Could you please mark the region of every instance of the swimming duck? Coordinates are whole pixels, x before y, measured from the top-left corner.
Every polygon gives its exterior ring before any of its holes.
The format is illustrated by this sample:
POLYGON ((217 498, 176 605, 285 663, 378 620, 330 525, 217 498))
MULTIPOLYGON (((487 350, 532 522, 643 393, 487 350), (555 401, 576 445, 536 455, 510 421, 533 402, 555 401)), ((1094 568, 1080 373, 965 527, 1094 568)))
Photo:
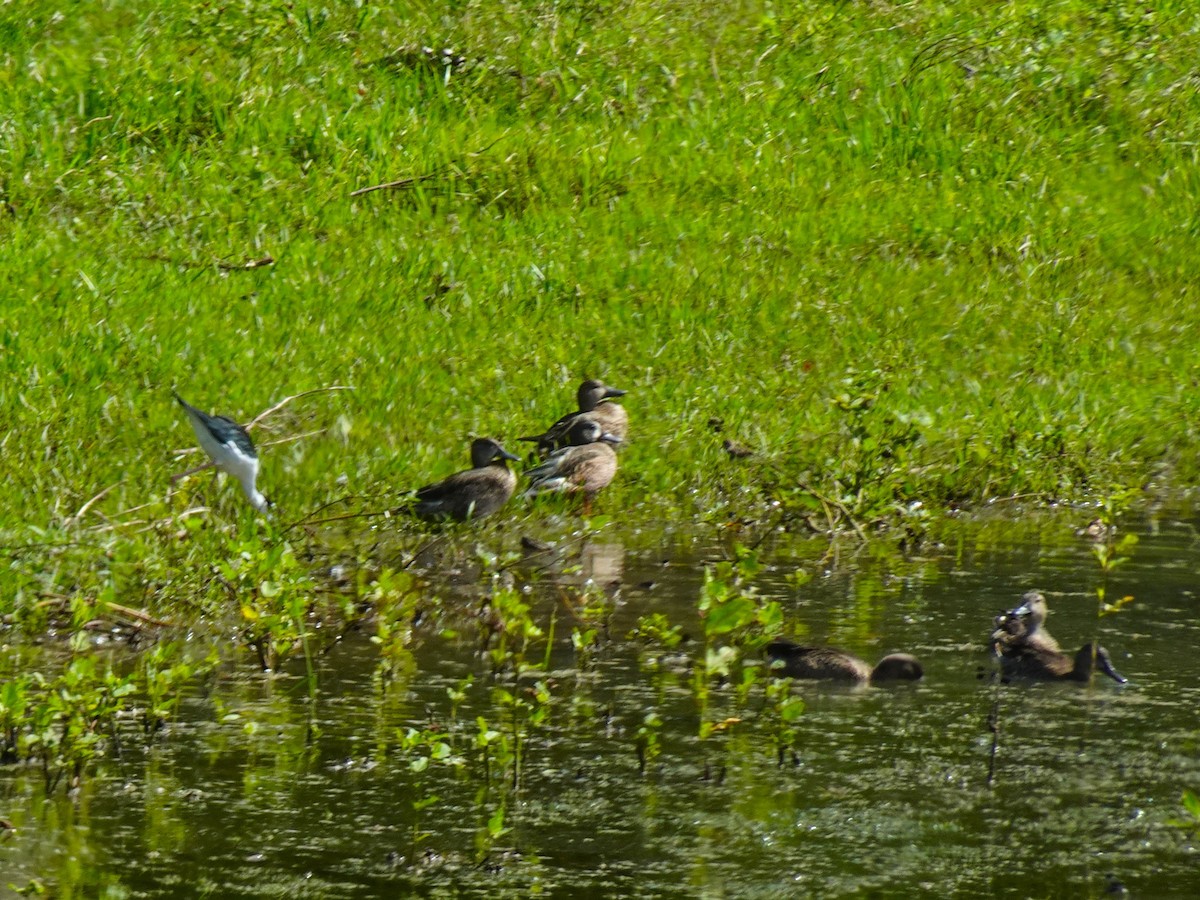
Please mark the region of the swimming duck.
POLYGON ((567 429, 568 447, 554 452, 543 463, 525 472, 531 484, 524 496, 550 492, 583 492, 587 501, 612 481, 617 469, 617 457, 611 446, 621 442, 621 437, 604 431, 599 422, 589 417, 580 417, 567 429))
POLYGON ((923 677, 923 667, 915 657, 907 654, 893 654, 885 657, 873 668, 863 660, 838 649, 801 646, 786 640, 778 640, 767 644, 766 653, 776 674, 797 679, 815 679, 872 684, 893 681, 913 681, 923 677))
POLYGON ((583 381, 577 391, 577 410, 561 417, 542 434, 522 437, 518 440, 536 443, 539 454, 545 454, 570 444, 568 432, 572 424, 579 418, 585 416, 594 420, 599 424, 603 432, 614 435, 622 440, 626 437, 628 426, 628 414, 622 405, 610 401, 628 392, 613 388, 596 379, 583 381))
POLYGON ((495 440, 488 438, 474 439, 471 445, 471 459, 473 468, 456 473, 436 483, 418 488, 412 510, 418 517, 429 520, 448 519, 459 521, 484 517, 501 508, 511 497, 516 487, 517 475, 507 467, 507 460, 519 461, 518 457, 508 452, 495 440))
POLYGON ((1127 683, 1127 679, 1118 673, 1113 666, 1109 653, 1096 643, 1088 643, 1081 647, 1073 658, 1065 653, 1027 644, 1022 644, 1006 649, 1000 658, 1004 676, 1044 680, 1088 682, 1097 669, 1120 684, 1127 683))
POLYGON ((1062 652, 1059 644, 1043 626, 1048 614, 1048 606, 1045 596, 1037 591, 1030 591, 1022 596, 1022 604, 998 616, 994 620, 995 628, 991 636, 992 646, 998 648, 998 652, 1003 652, 1005 648, 1019 646, 1030 646, 1054 652, 1062 652))
POLYGON ((259 460, 257 451, 246 429, 228 417, 210 415, 192 406, 173 390, 173 396, 184 410, 200 445, 216 467, 238 480, 251 505, 260 512, 265 512, 272 505, 270 500, 257 489, 256 481, 259 470, 259 460))

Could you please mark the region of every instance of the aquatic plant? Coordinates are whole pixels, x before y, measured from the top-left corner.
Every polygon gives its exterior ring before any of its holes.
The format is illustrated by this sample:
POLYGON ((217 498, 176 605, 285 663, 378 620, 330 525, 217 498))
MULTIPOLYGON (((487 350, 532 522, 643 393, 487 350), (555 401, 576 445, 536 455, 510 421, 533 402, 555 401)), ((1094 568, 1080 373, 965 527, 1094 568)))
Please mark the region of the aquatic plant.
POLYGON ((302 651, 311 673, 311 650, 308 644, 308 616, 316 596, 311 576, 298 562, 290 543, 283 541, 271 543, 250 539, 232 547, 234 553, 216 564, 216 581, 236 605, 241 621, 239 632, 243 644, 254 651, 262 671, 273 671, 298 648, 302 651))
POLYGON ((201 674, 217 666, 218 658, 214 648, 203 661, 194 662, 183 645, 175 642, 163 642, 155 645, 139 657, 139 684, 144 705, 141 714, 143 729, 148 735, 161 731, 177 713, 185 688, 201 674))
POLYGON ((430 832, 423 831, 419 824, 423 813, 440 802, 440 797, 425 790, 425 774, 433 765, 461 769, 466 763, 465 759, 456 753, 452 744, 440 729, 408 727, 398 733, 397 749, 405 758, 408 770, 415 777, 409 795, 409 804, 413 813, 411 833, 412 846, 414 851, 430 832))
POLYGON ((726 727, 733 721, 730 717, 710 722, 707 715, 713 679, 731 681, 735 686, 735 694, 741 705, 757 681, 760 668, 759 652, 769 639, 781 631, 783 622, 782 608, 779 602, 761 597, 749 582, 760 569, 757 554, 741 545, 736 545, 733 559, 706 568, 698 607, 704 633, 703 662, 697 666, 693 680, 693 689, 701 710, 700 734, 702 738, 726 727), (748 654, 753 657, 753 665, 743 665, 748 654))
POLYGON ((519 675, 528 668, 540 667, 540 662, 529 657, 532 642, 544 637, 544 631, 534 618, 530 604, 520 592, 512 587, 498 587, 488 597, 478 618, 482 634, 482 645, 487 648, 495 672, 509 670, 519 675))
POLYGON ((41 770, 46 792, 51 794, 64 779, 72 787, 78 786, 88 768, 116 739, 116 719, 136 689, 135 676, 120 676, 91 656, 74 656, 57 676, 49 678, 37 672, 11 680, 0 687, 0 733, 3 737, 3 758, 8 761, 29 760, 41 770))
POLYGON ((1194 834, 1200 834, 1200 793, 1185 788, 1180 797, 1183 815, 1174 817, 1168 820, 1168 824, 1180 829, 1188 831, 1194 834))
POLYGON ((377 674, 385 682, 392 681, 403 664, 410 663, 409 648, 412 642, 417 611, 422 600, 419 581, 409 572, 388 567, 380 571, 374 581, 362 591, 362 599, 374 612, 374 631, 369 640, 380 649, 380 662, 377 674))
POLYGON ((657 669, 661 666, 663 657, 676 651, 687 637, 681 625, 673 624, 661 611, 640 615, 635 625, 628 633, 628 638, 638 643, 639 651, 639 658, 643 666, 652 669, 657 669))
POLYGON ((1100 569, 1101 579, 1096 589, 1099 617, 1117 612, 1134 600, 1133 596, 1127 595, 1112 601, 1107 598, 1110 577, 1115 570, 1127 563, 1138 542, 1137 534, 1127 531, 1121 534, 1116 524, 1119 516, 1135 497, 1131 491, 1115 491, 1106 496, 1101 504, 1101 514, 1084 530, 1091 532, 1093 553, 1100 569))
POLYGON ((776 750, 777 762, 780 767, 784 766, 787 756, 791 753, 792 763, 796 762, 795 748, 798 734, 797 723, 805 711, 804 700, 793 693, 790 679, 776 678, 767 680, 765 684, 765 708, 769 714, 768 723, 776 750))

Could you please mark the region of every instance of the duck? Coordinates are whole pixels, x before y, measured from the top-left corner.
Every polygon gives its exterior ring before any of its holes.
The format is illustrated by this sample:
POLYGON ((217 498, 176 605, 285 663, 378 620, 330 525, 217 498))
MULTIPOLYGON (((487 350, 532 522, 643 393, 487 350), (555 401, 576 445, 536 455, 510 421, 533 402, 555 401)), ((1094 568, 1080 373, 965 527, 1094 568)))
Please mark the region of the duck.
POLYGON ((730 459, 745 459, 755 455, 755 451, 749 447, 739 442, 726 438, 721 445, 723 449, 730 459))
POLYGON ((420 518, 427 520, 448 519, 458 521, 482 518, 495 512, 505 505, 514 493, 518 475, 507 466, 507 461, 519 461, 519 457, 506 451, 498 441, 490 438, 478 438, 472 441, 470 452, 472 468, 455 473, 440 481, 417 489, 411 511, 420 518))
POLYGON ((1002 671, 1006 678, 1023 678, 1040 680, 1089 682, 1094 672, 1098 670, 1120 684, 1125 684, 1128 680, 1115 670, 1107 650, 1093 641, 1081 646, 1073 657, 1066 653, 1028 644, 1020 644, 1006 650, 1001 657, 1002 671))
POLYGON ((773 673, 783 676, 800 679, 814 679, 844 682, 876 684, 897 681, 913 681, 921 679, 924 673, 921 663, 912 655, 899 653, 886 656, 873 668, 865 661, 839 649, 802 646, 787 640, 777 640, 767 644, 766 651, 773 673))
POLYGON ((1053 652, 1062 652, 1059 644, 1043 626, 1048 615, 1048 605, 1044 595, 1037 591, 1029 591, 1023 595, 1021 604, 995 618, 991 640, 993 647, 998 647, 1001 653, 1006 647, 1029 646, 1053 652))
POLYGON ((611 401, 626 394, 627 392, 607 385, 597 378, 583 381, 577 391, 577 410, 561 417, 542 434, 520 437, 521 441, 536 443, 539 455, 545 455, 555 450, 570 445, 568 432, 571 426, 578 418, 587 417, 597 422, 603 431, 624 440, 628 430, 628 414, 624 407, 611 401))
POLYGON ((568 447, 553 452, 543 463, 525 472, 530 484, 524 495, 528 497, 543 493, 556 492, 573 493, 582 492, 587 502, 611 482, 617 470, 617 458, 612 446, 622 441, 619 436, 605 431, 597 420, 589 417, 580 417, 567 428, 568 447))
POLYGON ((186 414, 200 446, 215 466, 237 480, 250 503, 258 511, 265 514, 272 505, 271 501, 257 488, 256 483, 260 465, 257 451, 245 427, 226 416, 209 414, 193 406, 172 389, 172 394, 186 414))

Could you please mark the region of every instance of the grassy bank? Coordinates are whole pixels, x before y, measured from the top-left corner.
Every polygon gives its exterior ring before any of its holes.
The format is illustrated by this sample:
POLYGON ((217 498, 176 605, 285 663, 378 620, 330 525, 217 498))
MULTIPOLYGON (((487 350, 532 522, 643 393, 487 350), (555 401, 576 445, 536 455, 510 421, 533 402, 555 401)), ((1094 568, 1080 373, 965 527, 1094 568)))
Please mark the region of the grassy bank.
POLYGON ((168 553, 179 532, 160 523, 201 497, 241 513, 232 484, 219 496, 201 480, 168 497, 176 450, 193 440, 168 391, 246 420, 285 396, 324 385, 353 385, 353 392, 307 396, 270 419, 262 439, 322 431, 264 452, 263 486, 291 519, 348 494, 355 510, 386 506, 394 492, 463 467, 470 434, 525 435, 568 409, 578 380, 595 375, 627 390, 634 435, 603 509, 631 524, 745 515, 776 499, 787 509, 869 525, 920 502, 929 510, 1021 492, 1074 500, 1139 486, 1152 476, 1187 483, 1197 474, 1196 166, 1198 13, 1188 3, 717 3, 257 4, 92 3, 65 16, 36 1, 0 9, 0 272, 8 298, 0 309, 0 413, 7 484, 0 527, 17 544, 39 527, 53 538, 150 502, 151 532, 106 531, 108 553, 168 553), (719 447, 725 434, 754 444, 761 456, 733 469, 719 447), (430 63, 419 47, 454 48, 454 64, 430 63), (404 179, 408 184, 353 196, 357 189, 404 179), (80 523, 70 518, 105 488, 80 523))

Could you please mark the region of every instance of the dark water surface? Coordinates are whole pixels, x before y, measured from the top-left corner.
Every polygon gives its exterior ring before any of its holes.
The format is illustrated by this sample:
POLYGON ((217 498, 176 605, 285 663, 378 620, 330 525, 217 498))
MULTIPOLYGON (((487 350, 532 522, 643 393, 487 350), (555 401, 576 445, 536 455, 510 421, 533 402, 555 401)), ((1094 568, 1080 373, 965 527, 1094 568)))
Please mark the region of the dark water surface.
POLYGON ((167 734, 152 745, 130 740, 121 756, 107 758, 73 798, 44 798, 38 772, 0 768, 0 814, 16 827, 0 841, 0 890, 42 878, 57 896, 460 896, 650 896, 761 897, 846 895, 1104 896, 1111 872, 1136 896, 1200 897, 1200 834, 1169 824, 1183 815, 1180 793, 1200 788, 1200 666, 1197 587, 1200 543, 1186 515, 1135 523, 1141 542, 1109 582, 1109 598, 1131 593, 1136 600, 1117 614, 1097 618, 1099 568, 1075 518, 964 524, 953 541, 905 558, 846 541, 824 559, 825 546, 799 541, 764 550, 755 588, 784 604, 790 635, 843 647, 873 661, 897 649, 918 654, 928 673, 920 684, 856 690, 796 685, 806 702, 794 755, 780 767, 758 688, 738 707, 731 688, 715 690, 710 703, 742 721, 704 740, 688 662, 703 651, 695 638, 661 669, 651 670, 626 635, 640 614, 660 612, 698 638, 695 610, 705 563, 721 559, 720 547, 632 552, 608 538, 587 546, 580 575, 621 590, 604 642, 584 661, 573 652, 562 585, 544 580, 530 591, 544 628, 558 608, 550 671, 520 680, 525 689, 543 679, 551 696, 545 721, 525 728, 519 785, 506 776, 488 779, 472 743, 480 716, 501 732, 512 717, 476 648, 478 632, 424 633, 387 688, 376 674, 380 652, 364 637, 345 640, 321 659, 315 704, 298 672, 271 678, 234 666, 199 687, 167 734), (1051 600, 1050 630, 1068 650, 1098 637, 1130 684, 998 684, 989 677, 985 641, 993 615, 1035 587, 1051 600), (432 724, 456 741, 468 763, 414 772, 401 735, 432 724), (635 733, 651 710, 661 717, 662 754, 639 775, 635 733), (446 691, 470 674, 475 683, 455 710, 446 691), (503 806, 505 832, 489 836, 486 820, 503 806), (790 575, 800 566, 814 575, 798 588, 790 575), (438 801, 414 813, 413 800, 434 795, 438 801), (988 722, 993 713, 1001 728, 995 748, 988 722))

